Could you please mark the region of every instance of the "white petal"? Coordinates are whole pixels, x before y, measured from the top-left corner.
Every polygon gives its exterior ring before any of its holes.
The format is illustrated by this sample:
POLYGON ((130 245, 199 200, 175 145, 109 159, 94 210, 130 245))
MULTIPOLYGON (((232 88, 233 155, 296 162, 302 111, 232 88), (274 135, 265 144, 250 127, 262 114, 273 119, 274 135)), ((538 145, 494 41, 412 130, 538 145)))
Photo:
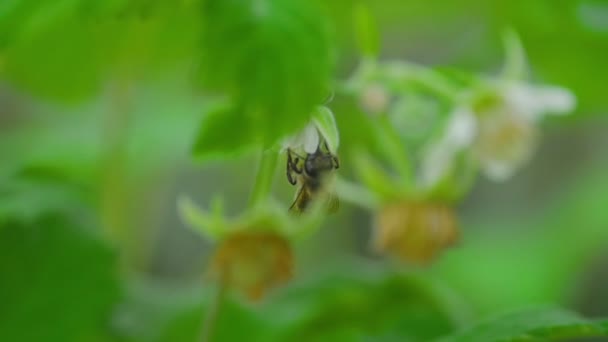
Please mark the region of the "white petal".
POLYGON ((511 177, 514 173, 518 169, 531 159, 537 143, 538 134, 537 129, 534 123, 517 116, 508 115, 505 111, 500 115, 496 115, 483 117, 480 121, 480 132, 475 144, 474 150, 481 166, 482 171, 490 180, 497 181, 503 181, 511 177))
POLYGON ((303 140, 302 141, 303 147, 305 152, 310 154, 315 153, 319 145, 319 134, 317 129, 314 124, 307 125, 302 133, 303 140))
POLYGON ((538 109, 547 112, 558 114, 564 114, 573 111, 576 105, 576 98, 572 92, 564 88, 552 86, 544 86, 536 89, 536 96, 538 100, 538 109))
POLYGON ((426 153, 421 163, 420 181, 423 187, 428 188, 433 186, 439 182, 447 173, 450 169, 455 157, 456 151, 451 146, 447 146, 441 142, 431 146, 426 153))
POLYGON ((522 83, 508 85, 504 94, 506 102, 513 114, 532 121, 540 119, 544 115, 548 113, 560 114, 570 112, 575 108, 576 102, 575 96, 568 89, 552 86, 542 86, 540 87, 522 83))
POLYGON ((440 137, 437 141, 430 145, 422 161, 421 170, 421 181, 424 186, 428 187, 432 186, 442 179, 451 168, 457 153, 471 146, 476 135, 477 123, 476 119, 471 110, 465 107, 455 109, 445 129, 444 135, 440 137))
POLYGON ((451 115, 451 117, 447 125, 445 135, 444 137, 446 145, 451 145, 458 149, 464 148, 470 146, 475 138, 477 126, 477 121, 471 110, 465 107, 459 107, 451 115))
POLYGON ((485 162, 481 164, 481 168, 483 173, 486 177, 492 181, 497 182, 503 182, 511 178, 520 165, 518 165, 504 161, 496 160, 491 160, 485 162))

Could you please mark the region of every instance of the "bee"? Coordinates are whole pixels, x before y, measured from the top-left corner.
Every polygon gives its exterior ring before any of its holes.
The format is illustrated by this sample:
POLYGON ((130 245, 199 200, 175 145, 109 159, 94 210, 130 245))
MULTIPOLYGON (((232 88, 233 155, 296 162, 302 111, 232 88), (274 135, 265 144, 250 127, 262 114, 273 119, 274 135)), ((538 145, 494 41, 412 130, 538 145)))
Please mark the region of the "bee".
POLYGON ((293 185, 300 183, 300 187, 293 203, 289 209, 292 212, 300 213, 305 211, 313 200, 325 196, 327 201, 328 210, 332 212, 337 210, 339 205, 338 198, 332 193, 328 193, 324 188, 327 178, 332 171, 339 168, 339 159, 329 151, 327 144, 324 140, 319 145, 314 153, 309 153, 304 157, 296 153, 292 150, 288 149, 286 173, 288 181, 293 185))

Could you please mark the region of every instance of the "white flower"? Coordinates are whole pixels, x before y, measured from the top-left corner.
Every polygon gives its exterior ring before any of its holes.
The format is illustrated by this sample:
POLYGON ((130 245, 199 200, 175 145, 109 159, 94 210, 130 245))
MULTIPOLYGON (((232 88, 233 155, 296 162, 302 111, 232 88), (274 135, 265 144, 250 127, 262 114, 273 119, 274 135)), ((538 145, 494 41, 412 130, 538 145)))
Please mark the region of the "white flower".
POLYGON ((546 114, 564 114, 572 111, 576 104, 576 98, 571 92, 563 88, 552 86, 535 86, 524 83, 509 83, 502 86, 499 102, 488 108, 481 108, 478 114, 479 120, 479 131, 474 150, 479 161, 482 172, 490 179, 494 181, 503 181, 509 178, 523 165, 531 158, 534 152, 539 134, 537 124, 546 114))
POLYGON ((537 123, 547 114, 564 114, 573 110, 576 103, 576 97, 566 89, 553 86, 535 86, 521 82, 504 82, 491 84, 496 90, 491 95, 489 104, 482 101, 474 102, 470 105, 474 110, 461 107, 454 110, 442 136, 431 144, 422 163, 422 179, 425 185, 431 186, 442 179, 452 168, 457 154, 466 149, 471 149, 479 163, 482 172, 492 181, 503 181, 509 178, 526 162, 531 158, 535 149, 538 135, 537 123))
POLYGON ((472 110, 466 107, 459 107, 453 111, 446 125, 443 133, 427 150, 421 166, 421 181, 424 186, 432 186, 438 182, 450 171, 457 153, 469 147, 474 140, 477 128, 477 122, 472 110))
POLYGON ((288 149, 290 149, 296 152, 312 154, 316 152, 320 144, 325 142, 330 152, 336 155, 339 144, 339 134, 333 113, 326 107, 320 105, 313 114, 311 122, 306 125, 299 133, 283 140, 281 151, 283 152, 288 149))
POLYGON ((307 124, 301 132, 284 140, 282 144, 282 151, 289 149, 293 150, 297 152, 303 152, 311 154, 316 151, 320 141, 319 137, 319 133, 317 129, 315 124, 311 122, 312 123, 307 124))

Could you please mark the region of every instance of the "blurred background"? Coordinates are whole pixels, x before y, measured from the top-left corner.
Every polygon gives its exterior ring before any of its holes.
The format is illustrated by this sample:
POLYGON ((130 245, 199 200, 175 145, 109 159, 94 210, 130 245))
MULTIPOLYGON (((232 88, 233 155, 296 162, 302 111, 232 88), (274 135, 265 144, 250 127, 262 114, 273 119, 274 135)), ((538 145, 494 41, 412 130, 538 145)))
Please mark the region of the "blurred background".
MULTIPOLYGON (((5 1, 0 4, 0 341, 195 341, 213 288, 203 277, 213 245, 183 224, 176 211, 176 198, 183 193, 206 206, 217 193, 224 194, 228 214, 237 214, 244 206, 253 183, 256 160, 249 156, 223 162, 197 163, 190 154, 209 96, 194 85, 200 20, 196 1, 112 1, 104 5, 72 0, 52 1, 5 1)), ((248 303, 237 296, 228 300, 217 319, 217 340, 359 340, 364 335, 376 340, 428 340, 501 312, 537 305, 558 305, 590 317, 608 316, 608 209, 608 102, 605 95, 608 88, 608 3, 600 0, 388 1, 368 2, 381 32, 382 59, 405 59, 422 64, 491 74, 499 70, 504 60, 500 31, 512 26, 520 35, 527 52, 533 81, 568 87, 578 96, 576 113, 543 121, 543 138, 535 159, 507 183, 490 183, 480 178, 458 210, 463 239, 428 267, 406 267, 374 255, 369 248, 371 214, 345 203, 313 237, 296 245, 296 269, 293 281, 258 303, 248 303)), ((353 39, 351 1, 342 0, 324 4, 337 54, 335 77, 345 80, 361 59, 353 39)), ((350 132, 349 113, 334 109, 345 148, 357 135, 350 132)), ((277 198, 289 203, 293 190, 278 170, 274 189, 277 198)), ((347 162, 339 174, 352 179, 347 162)))

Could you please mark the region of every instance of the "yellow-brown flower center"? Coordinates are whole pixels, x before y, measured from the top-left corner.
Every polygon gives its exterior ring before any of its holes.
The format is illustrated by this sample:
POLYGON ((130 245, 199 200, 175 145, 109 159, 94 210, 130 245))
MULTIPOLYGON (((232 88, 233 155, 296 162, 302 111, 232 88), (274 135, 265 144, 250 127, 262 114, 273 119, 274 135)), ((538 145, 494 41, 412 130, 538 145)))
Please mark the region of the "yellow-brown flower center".
POLYGON ((459 235, 453 208, 444 204, 421 202, 403 202, 385 206, 375 217, 373 247, 376 251, 392 255, 404 261, 423 264, 427 263, 434 259, 437 254, 455 242, 459 235))
POLYGON ((273 232, 239 232, 231 235, 221 242, 212 260, 211 272, 225 285, 236 289, 244 293, 251 299, 260 299, 267 290, 283 283, 291 278, 293 265, 293 258, 290 243, 282 236, 273 232))

